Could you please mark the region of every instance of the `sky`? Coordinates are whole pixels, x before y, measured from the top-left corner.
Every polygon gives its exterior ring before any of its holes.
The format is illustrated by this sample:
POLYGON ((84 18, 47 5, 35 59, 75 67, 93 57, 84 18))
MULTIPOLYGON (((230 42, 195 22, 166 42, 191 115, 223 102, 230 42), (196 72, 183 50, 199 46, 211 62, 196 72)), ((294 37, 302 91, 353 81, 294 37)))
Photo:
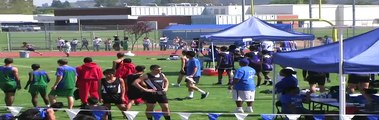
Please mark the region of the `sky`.
MULTIPOLYGON (((53 0, 33 0, 33 4, 36 6, 40 6, 45 3, 48 3, 50 5, 51 4, 53 0)), ((67 0, 67 1, 72 2, 79 1, 77 0, 67 0)), ((61 2, 65 2, 66 0, 61 0, 61 2)))

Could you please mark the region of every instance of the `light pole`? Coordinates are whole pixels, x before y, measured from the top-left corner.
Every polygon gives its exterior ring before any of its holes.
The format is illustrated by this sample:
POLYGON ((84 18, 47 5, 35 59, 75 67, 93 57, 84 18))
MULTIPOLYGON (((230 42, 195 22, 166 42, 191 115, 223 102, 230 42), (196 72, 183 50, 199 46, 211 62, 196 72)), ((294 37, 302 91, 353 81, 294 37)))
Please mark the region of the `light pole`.
POLYGON ((241 21, 242 23, 245 19, 245 4, 246 4, 245 0, 242 0, 242 21, 241 21))
POLYGON ((353 21, 352 25, 353 31, 353 36, 355 36, 355 31, 356 21, 355 10, 356 0, 353 0, 352 7, 352 13, 353 20, 352 23, 353 21))

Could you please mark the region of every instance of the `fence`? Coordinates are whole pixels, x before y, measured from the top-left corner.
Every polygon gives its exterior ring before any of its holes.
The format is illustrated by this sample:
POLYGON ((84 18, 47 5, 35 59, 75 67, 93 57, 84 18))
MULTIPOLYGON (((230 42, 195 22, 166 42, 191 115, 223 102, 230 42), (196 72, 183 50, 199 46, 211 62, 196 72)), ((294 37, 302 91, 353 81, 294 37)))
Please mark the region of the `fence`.
MULTIPOLYGON (((4 32, 0 33, 0 45, 1 51, 10 51, 17 50, 21 49, 22 42, 27 42, 31 44, 35 47, 40 50, 56 50, 56 41, 59 36, 66 40, 70 41, 75 38, 79 40, 86 38, 89 42, 89 46, 92 50, 92 40, 95 36, 102 37, 103 41, 109 38, 113 38, 114 35, 118 35, 121 40, 125 37, 129 37, 129 48, 131 48, 131 42, 135 39, 133 35, 129 33, 124 30, 127 26, 114 25, 90 26, 81 26, 80 28, 77 26, 47 26, 42 26, 40 31, 16 31, 4 32)), ((159 44, 159 38, 164 30, 156 30, 147 34, 146 36, 149 37, 152 43, 152 49, 159 44)), ((312 32, 316 37, 320 37, 325 35, 332 36, 332 28, 328 27, 329 28, 313 28, 312 32)), ((366 32, 375 28, 376 27, 356 27, 355 35, 357 35, 366 32)), ((344 38, 353 37, 353 28, 344 28, 344 38)), ((187 36, 180 36, 184 34, 189 35, 192 31, 182 31, 178 36, 183 37, 188 44, 193 38, 184 38, 187 36)), ((141 49, 143 37, 137 40, 135 49, 141 49)), ((295 30, 299 32, 309 33, 311 29, 307 28, 300 28, 295 30)), ((234 43, 228 42, 219 42, 215 45, 229 45, 234 43)), ((299 46, 307 47, 314 43, 303 42, 305 44, 299 46)), ((104 48, 104 44, 103 46, 100 48, 104 48)), ((174 39, 170 37, 171 40, 174 39)), ((172 43, 171 41, 168 42, 172 43)))

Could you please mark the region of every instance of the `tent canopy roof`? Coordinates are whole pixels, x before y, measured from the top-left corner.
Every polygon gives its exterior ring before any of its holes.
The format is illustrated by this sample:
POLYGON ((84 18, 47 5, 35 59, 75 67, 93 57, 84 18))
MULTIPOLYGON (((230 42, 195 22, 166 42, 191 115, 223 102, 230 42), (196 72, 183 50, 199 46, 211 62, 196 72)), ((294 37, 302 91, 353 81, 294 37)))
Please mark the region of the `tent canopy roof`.
MULTIPOLYGON (((344 55, 343 72, 346 74, 354 73, 355 74, 360 74, 379 73, 379 35, 379 29, 375 29, 366 33, 343 40, 344 48, 344 55)), ((274 63, 284 66, 289 66, 302 69, 320 72, 338 73, 339 69, 339 46, 338 42, 334 43, 316 47, 295 51, 279 53, 274 54, 273 59, 274 63)))
POLYGON ((241 23, 223 30, 212 34, 200 36, 203 38, 214 40, 241 40, 245 38, 251 38, 254 40, 272 40, 277 41, 296 40, 314 40, 314 35, 310 34, 301 33, 290 31, 286 31, 282 29, 279 27, 274 26, 274 25, 261 20, 255 17, 252 17, 247 20, 241 23))

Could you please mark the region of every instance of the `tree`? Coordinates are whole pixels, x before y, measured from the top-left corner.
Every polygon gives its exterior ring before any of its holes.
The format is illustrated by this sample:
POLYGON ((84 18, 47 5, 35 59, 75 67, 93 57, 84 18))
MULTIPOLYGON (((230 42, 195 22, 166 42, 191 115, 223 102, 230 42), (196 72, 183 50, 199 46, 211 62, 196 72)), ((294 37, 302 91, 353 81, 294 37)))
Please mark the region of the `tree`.
POLYGON ((53 0, 51 6, 51 7, 56 8, 63 8, 63 3, 59 0, 53 0))
POLYGON ((119 3, 120 1, 121 7, 125 6, 125 3, 130 6, 130 5, 135 6, 141 5, 140 4, 141 0, 120 0, 119 3))
POLYGON ((34 9, 33 2, 32 0, 11 0, 10 2, 9 0, 8 7, 10 7, 6 10, 10 13, 19 14, 33 14, 34 9))
POLYGON ((118 0, 95 0, 95 4, 96 2, 95 6, 98 7, 116 7, 118 2, 118 0))
POLYGON ((62 5, 63 8, 71 8, 71 4, 67 1, 65 1, 62 5))
POLYGON ((153 30, 154 29, 150 28, 148 22, 144 21, 140 21, 135 24, 131 26, 126 28, 126 31, 132 35, 133 35, 134 41, 132 43, 132 48, 131 50, 133 51, 135 45, 138 40, 144 35, 145 35, 153 30))

